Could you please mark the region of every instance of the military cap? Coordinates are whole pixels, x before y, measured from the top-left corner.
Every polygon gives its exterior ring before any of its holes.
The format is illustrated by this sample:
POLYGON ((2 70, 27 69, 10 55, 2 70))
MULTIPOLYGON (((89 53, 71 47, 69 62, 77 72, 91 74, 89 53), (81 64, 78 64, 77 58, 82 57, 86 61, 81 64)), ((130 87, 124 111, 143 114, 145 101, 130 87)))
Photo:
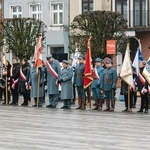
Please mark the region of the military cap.
POLYGON ((77 58, 80 59, 84 59, 86 58, 82 55, 81 55, 77 58))
POLYGON ((35 63, 35 60, 32 60, 32 63, 35 63))
POLYGON ((102 62, 102 59, 98 57, 95 59, 95 62, 102 62))
POLYGON ((62 63, 68 64, 69 62, 67 60, 63 60, 62 63))
POLYGON ((50 55, 47 55, 46 58, 48 59, 52 57, 51 53, 50 55))
POLYGON ((105 62, 107 63, 109 63, 113 64, 113 61, 110 59, 109 59, 105 62))

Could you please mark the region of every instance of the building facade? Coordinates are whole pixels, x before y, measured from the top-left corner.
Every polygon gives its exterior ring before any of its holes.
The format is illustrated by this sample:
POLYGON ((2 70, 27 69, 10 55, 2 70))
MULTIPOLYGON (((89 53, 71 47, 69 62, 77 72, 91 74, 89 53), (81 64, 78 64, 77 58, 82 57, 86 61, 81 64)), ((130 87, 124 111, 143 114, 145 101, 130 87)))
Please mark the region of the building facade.
POLYGON ((26 1, 18 0, 14 0, 12 1, 8 0, 4 0, 4 6, 3 4, 4 14, 4 19, 7 18, 23 18, 30 17, 42 20, 47 26, 46 39, 46 43, 44 49, 43 56, 51 53, 61 61, 61 58, 67 57, 68 53, 69 37, 69 28, 70 19, 68 13, 69 15, 69 9, 70 3, 69 5, 69 0, 24 0, 26 1))
POLYGON ((115 11, 120 13, 127 19, 128 23, 128 30, 127 35, 130 36, 130 42, 131 56, 131 60, 133 61, 135 54, 137 50, 137 47, 139 47, 139 43, 140 41, 141 45, 141 48, 144 59, 146 60, 149 58, 150 54, 150 0, 112 0, 111 3, 111 7, 112 11, 115 11), (138 39, 139 41, 138 43, 138 39))
MULTIPOLYGON (((115 11, 121 13, 126 20, 127 18, 128 30, 126 34, 130 39, 131 61, 132 59, 132 62, 134 58, 138 47, 140 46, 139 43, 141 43, 141 48, 144 59, 146 60, 149 58, 150 54, 150 0, 72 0, 74 1, 70 1, 70 22, 72 22, 75 16, 80 14, 85 11, 103 10, 110 11, 115 11)), ((121 66, 123 59, 123 58, 122 54, 118 54, 118 55, 114 57, 114 66, 115 68, 116 66, 118 74, 120 72, 121 66)))

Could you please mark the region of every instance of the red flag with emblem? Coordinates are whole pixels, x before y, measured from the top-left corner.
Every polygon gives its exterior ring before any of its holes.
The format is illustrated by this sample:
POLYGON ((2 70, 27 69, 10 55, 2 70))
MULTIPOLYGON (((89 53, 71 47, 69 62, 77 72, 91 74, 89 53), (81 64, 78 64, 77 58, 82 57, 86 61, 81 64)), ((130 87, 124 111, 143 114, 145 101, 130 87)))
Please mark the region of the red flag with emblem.
POLYGON ((85 62, 84 77, 84 87, 85 89, 91 85, 93 81, 93 75, 92 68, 92 64, 91 49, 91 37, 89 37, 88 42, 87 50, 86 55, 85 62))
POLYGON ((37 68, 41 66, 42 66, 42 36, 39 36, 39 37, 36 44, 35 48, 34 57, 35 63, 37 68))

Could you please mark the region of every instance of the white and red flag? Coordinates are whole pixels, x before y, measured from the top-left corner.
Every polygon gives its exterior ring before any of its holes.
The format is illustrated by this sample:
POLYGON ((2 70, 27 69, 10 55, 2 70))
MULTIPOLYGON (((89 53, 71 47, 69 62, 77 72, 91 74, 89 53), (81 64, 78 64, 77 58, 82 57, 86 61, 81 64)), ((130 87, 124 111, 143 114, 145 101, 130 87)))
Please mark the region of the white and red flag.
POLYGON ((35 60, 35 63, 37 68, 41 66, 42 66, 42 36, 39 36, 39 37, 36 44, 35 49, 34 56, 33 60, 35 60))

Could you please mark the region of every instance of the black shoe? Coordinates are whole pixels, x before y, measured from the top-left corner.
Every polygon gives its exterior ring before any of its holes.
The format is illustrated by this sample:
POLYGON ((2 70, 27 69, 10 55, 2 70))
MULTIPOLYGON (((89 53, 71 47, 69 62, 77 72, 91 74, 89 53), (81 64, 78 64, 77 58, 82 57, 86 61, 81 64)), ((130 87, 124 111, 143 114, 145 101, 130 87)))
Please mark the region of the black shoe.
POLYGON ((81 109, 83 107, 81 106, 80 106, 75 109, 81 109))
POLYGON ((98 107, 96 107, 91 110, 98 110, 98 107))
POLYGON ((42 105, 38 105, 38 107, 42 107, 42 105))
POLYGON ((127 107, 124 111, 123 109, 122 112, 127 112, 128 111, 127 107))
POLYGON ((102 111, 110 111, 110 109, 108 108, 105 109, 105 110, 102 111))
POLYGON ((12 102, 8 105, 14 105, 14 103, 12 102))
POLYGON ((139 113, 143 113, 143 110, 138 110, 140 111, 136 111, 139 113))
POLYGON ((14 106, 18 106, 18 103, 14 103, 14 106))
POLYGON ((50 104, 45 107, 49 108, 53 106, 52 105, 50 104))
POLYGON ((4 105, 6 105, 6 102, 1 103, 4 105))
POLYGON ((27 106, 29 105, 24 103, 22 104, 20 105, 22 106, 27 106))
POLYGON ((81 110, 86 110, 86 107, 82 107, 81 110))
POLYGON ((32 105, 32 107, 37 107, 36 103, 35 105, 32 105))
POLYGON ((67 106, 63 106, 63 107, 60 108, 62 109, 67 109, 67 106))
POLYGON ((51 108, 56 108, 56 106, 51 106, 51 108))
POLYGON ((95 102, 93 105, 94 106, 96 106, 95 102))
POLYGON ((136 105, 133 105, 132 108, 136 108, 136 105))
POLYGON ((71 109, 71 107, 66 106, 66 109, 71 109))
POLYGON ((144 113, 148 113, 148 109, 147 111, 146 109, 144 113))

